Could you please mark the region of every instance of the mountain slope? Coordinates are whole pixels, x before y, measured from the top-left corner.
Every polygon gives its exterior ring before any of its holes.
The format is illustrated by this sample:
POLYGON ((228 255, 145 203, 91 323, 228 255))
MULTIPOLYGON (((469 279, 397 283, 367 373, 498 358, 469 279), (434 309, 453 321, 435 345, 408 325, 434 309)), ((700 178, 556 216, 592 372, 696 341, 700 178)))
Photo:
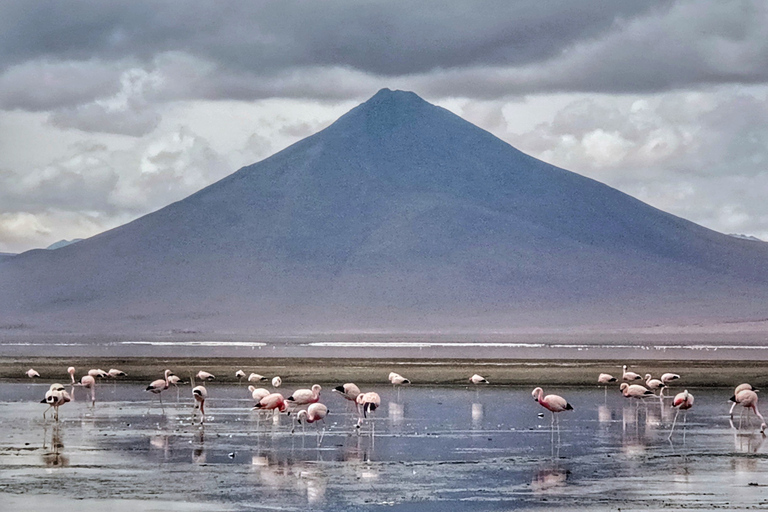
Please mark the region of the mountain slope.
POLYGON ((326 129, 261 162, 245 168, 183 200, 116 229, 55 251, 32 251, 0 263, 0 324, 23 322, 35 329, 142 332, 170 329, 195 329, 214 332, 291 332, 307 329, 476 329, 566 325, 634 325, 661 322, 730 321, 763 317, 761 304, 768 298, 768 248, 723 235, 653 208, 607 186, 529 157, 487 132, 409 92, 383 90, 326 129))

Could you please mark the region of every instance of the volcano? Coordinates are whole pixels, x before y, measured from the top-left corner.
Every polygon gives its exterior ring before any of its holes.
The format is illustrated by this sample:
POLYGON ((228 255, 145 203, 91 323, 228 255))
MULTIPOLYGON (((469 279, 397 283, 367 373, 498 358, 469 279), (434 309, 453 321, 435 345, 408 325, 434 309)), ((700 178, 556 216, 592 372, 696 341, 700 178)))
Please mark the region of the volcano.
POLYGON ((765 319, 768 298, 768 244, 726 236, 654 208, 608 186, 530 157, 484 130, 410 92, 382 90, 325 129, 260 162, 244 168, 186 198, 122 226, 55 251, 36 250, 0 260, 0 327, 36 332, 141 333, 176 331, 254 334, 276 333, 435 330, 443 333, 514 329, 590 327, 601 328, 711 322, 737 322, 765 319))

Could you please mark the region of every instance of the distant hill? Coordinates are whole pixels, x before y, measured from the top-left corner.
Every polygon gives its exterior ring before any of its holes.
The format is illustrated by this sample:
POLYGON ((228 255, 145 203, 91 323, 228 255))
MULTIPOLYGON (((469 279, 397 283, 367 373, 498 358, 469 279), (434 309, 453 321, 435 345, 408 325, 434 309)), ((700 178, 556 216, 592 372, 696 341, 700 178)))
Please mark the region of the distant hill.
POLYGON ((34 250, 0 263, 0 325, 23 323, 29 331, 137 333, 197 330, 210 333, 285 334, 312 331, 392 331, 484 332, 509 329, 567 328, 610 329, 632 326, 675 325, 765 319, 768 300, 768 246, 724 235, 659 210, 603 184, 532 158, 487 132, 409 92, 383 90, 327 128, 176 203, 113 230, 54 251, 34 250))
POLYGON ((739 234, 729 234, 729 237, 730 236, 741 239, 760 242, 764 241, 759 238, 751 235, 739 234))
POLYGON ((68 246, 69 245, 76 243, 83 240, 84 239, 78 238, 71 240, 66 240, 64 239, 54 243, 48 246, 46 249, 51 250, 53 250, 68 246))

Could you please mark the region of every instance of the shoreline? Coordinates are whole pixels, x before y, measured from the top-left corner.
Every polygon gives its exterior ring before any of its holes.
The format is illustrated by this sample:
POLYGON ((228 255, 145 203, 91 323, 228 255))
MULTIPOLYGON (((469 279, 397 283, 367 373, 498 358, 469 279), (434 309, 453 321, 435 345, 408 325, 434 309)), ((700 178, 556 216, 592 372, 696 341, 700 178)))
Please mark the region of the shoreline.
POLYGON ((47 382, 68 382, 67 367, 74 366, 80 376, 92 368, 107 370, 116 367, 129 375, 117 381, 147 382, 161 377, 167 367, 186 381, 200 369, 216 374, 216 382, 237 383, 235 372, 241 368, 247 375, 253 372, 269 377, 279 374, 286 383, 307 383, 312 382, 341 384, 347 382, 370 385, 389 385, 387 378, 390 371, 395 371, 410 379, 414 385, 469 385, 468 378, 475 373, 483 375, 492 385, 597 386, 596 379, 602 371, 621 379, 621 364, 627 363, 630 370, 641 374, 650 373, 655 377, 666 372, 679 373, 682 378, 673 388, 694 387, 732 387, 748 381, 758 388, 768 386, 768 361, 700 360, 683 361, 650 359, 554 361, 550 359, 471 359, 420 358, 319 358, 189 357, 0 357, 0 379, 8 381, 47 382), (40 373, 41 379, 30 379, 23 374, 31 367, 40 373))

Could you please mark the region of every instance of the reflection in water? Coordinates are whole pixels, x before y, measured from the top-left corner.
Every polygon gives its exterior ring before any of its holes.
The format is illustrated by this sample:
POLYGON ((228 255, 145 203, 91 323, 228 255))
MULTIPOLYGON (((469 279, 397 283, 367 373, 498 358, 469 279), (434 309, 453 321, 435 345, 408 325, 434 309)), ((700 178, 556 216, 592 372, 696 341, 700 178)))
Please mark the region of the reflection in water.
POLYGON ((729 419, 731 429, 732 429, 734 437, 734 446, 736 451, 742 453, 757 453, 762 446, 766 438, 765 434, 754 431, 749 432, 742 430, 740 431, 734 424, 733 419, 729 419))
POLYGON ((305 495, 307 504, 314 505, 322 504, 325 500, 326 491, 328 483, 327 478, 323 472, 307 462, 295 460, 289 457, 284 459, 280 458, 275 452, 253 454, 251 460, 251 473, 256 476, 258 483, 277 494, 284 493, 290 493, 294 496, 305 495))
POLYGON ((610 423, 612 420, 612 415, 610 409, 605 405, 598 405, 598 421, 601 423, 610 423))
POLYGON ((192 462, 196 464, 205 464, 207 461, 205 450, 205 430, 204 425, 201 425, 196 436, 196 445, 192 453, 192 462))
POLYGON ((390 422, 394 425, 399 426, 403 424, 404 418, 404 405, 399 403, 393 402, 388 402, 388 414, 390 422))
POLYGON ((58 422, 51 427, 51 439, 48 443, 48 425, 44 427, 43 449, 46 452, 42 454, 42 459, 46 467, 50 468, 59 467, 65 467, 69 465, 69 458, 61 453, 64 447, 63 440, 61 433, 61 425, 58 422))
POLYGON ((570 471, 564 468, 555 465, 539 469, 534 475, 531 484, 531 488, 534 493, 546 493, 558 488, 561 488, 566 486, 570 471))
POLYGON ((472 403, 471 407, 472 429, 477 430, 482 429, 483 418, 484 416, 483 403, 472 403))

